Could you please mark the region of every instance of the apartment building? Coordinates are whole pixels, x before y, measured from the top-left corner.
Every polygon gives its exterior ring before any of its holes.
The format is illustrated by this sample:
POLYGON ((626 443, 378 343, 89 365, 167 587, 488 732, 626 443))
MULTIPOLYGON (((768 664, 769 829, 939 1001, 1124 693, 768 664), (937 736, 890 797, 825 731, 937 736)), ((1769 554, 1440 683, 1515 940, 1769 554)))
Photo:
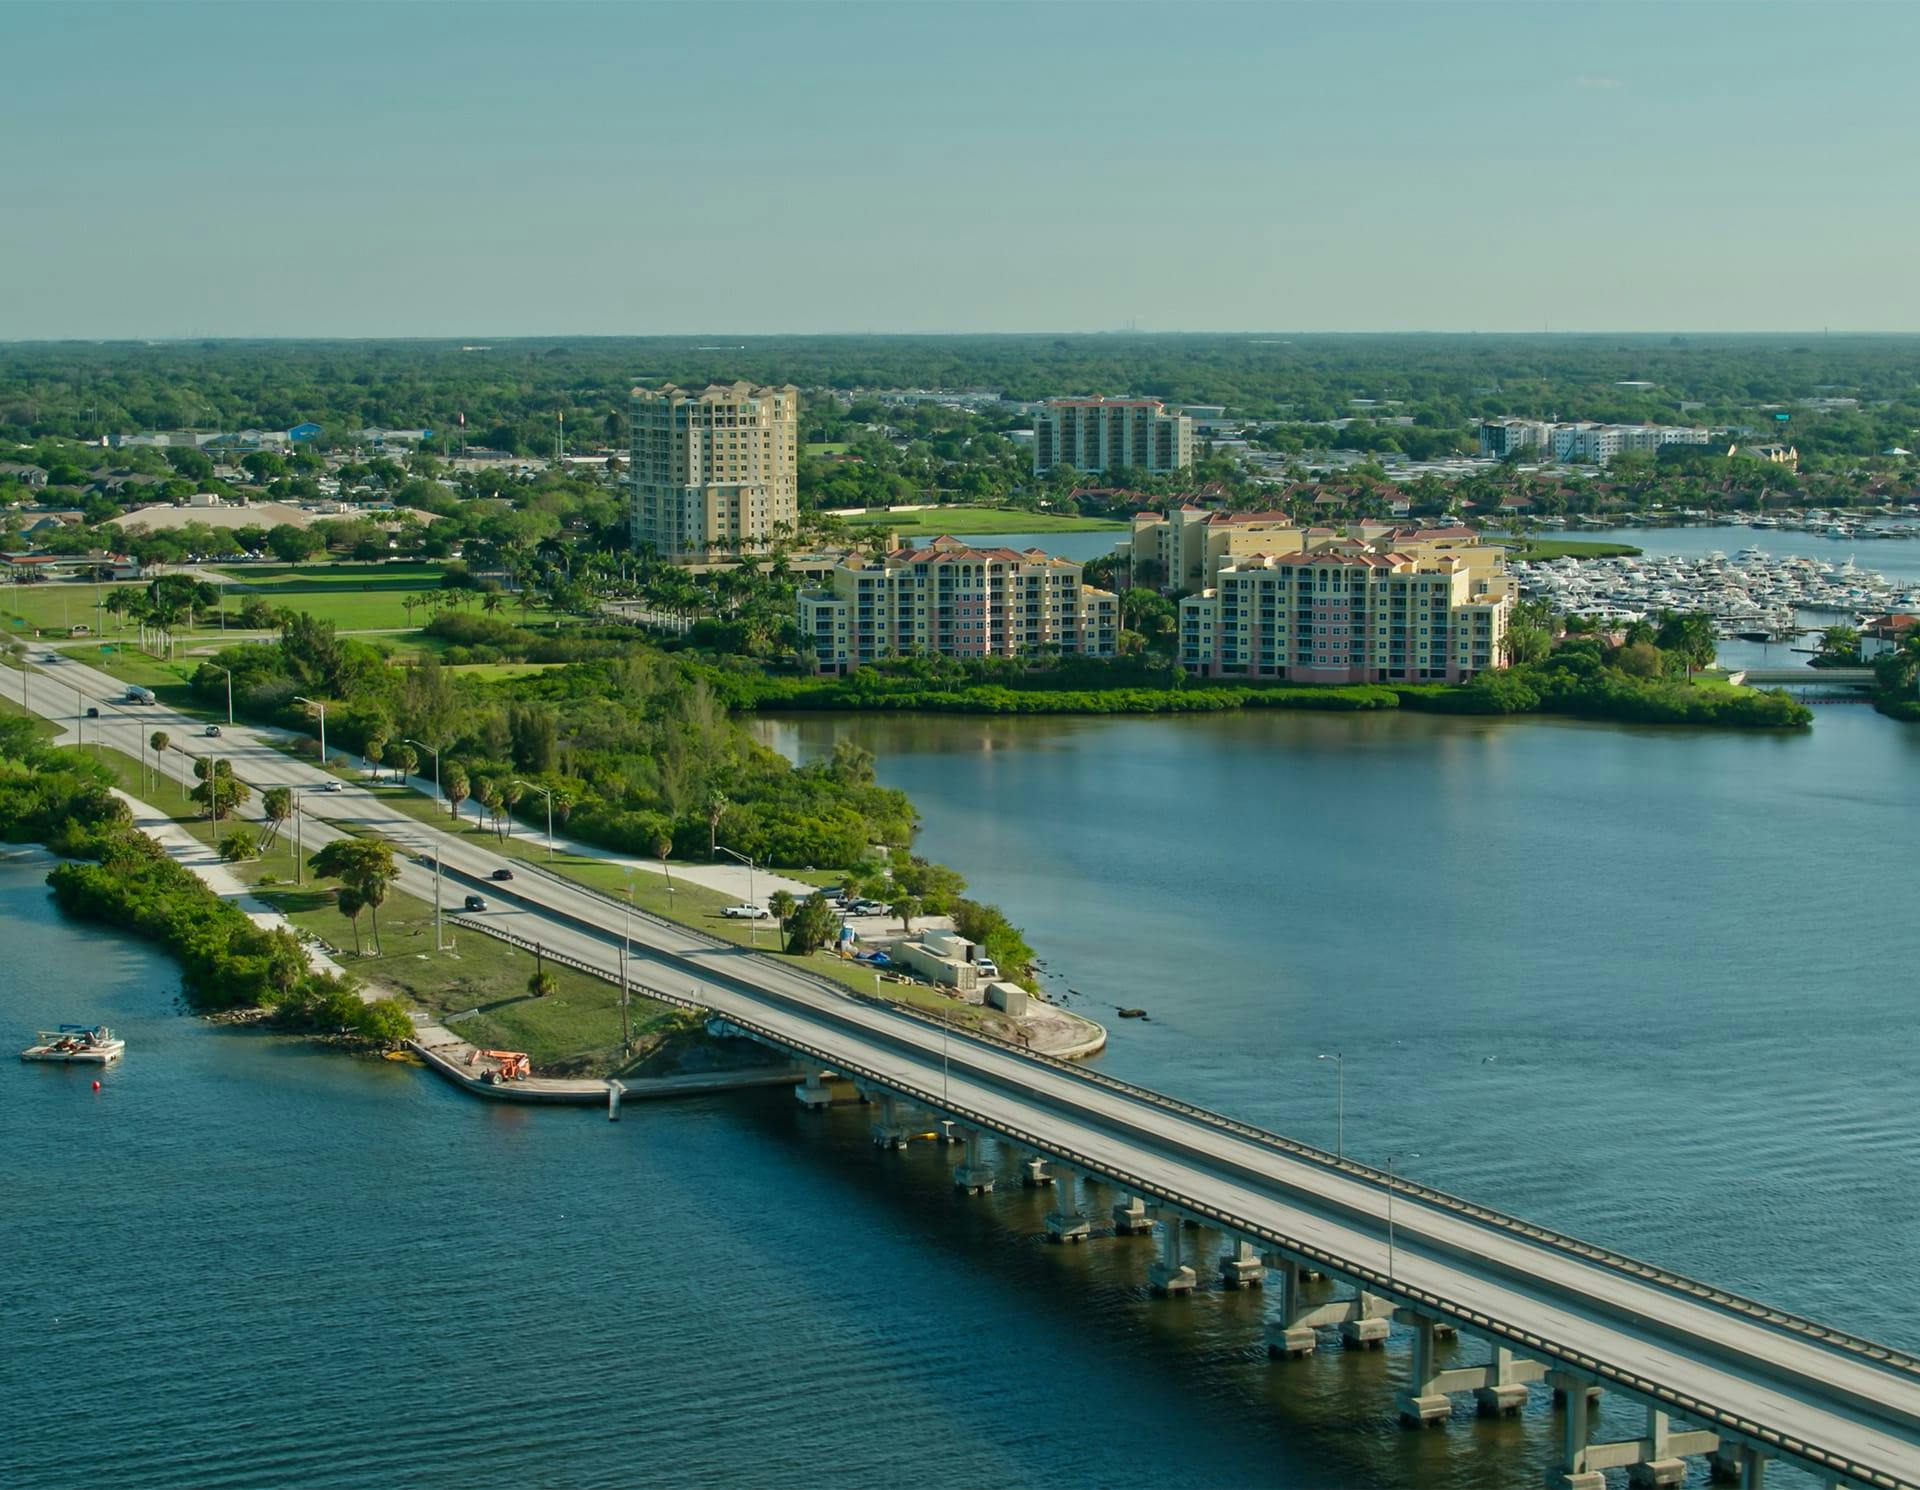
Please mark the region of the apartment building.
POLYGON ((1295 551, 1305 546, 1306 529, 1285 512, 1228 512, 1187 505, 1160 512, 1136 513, 1129 539, 1120 547, 1137 571, 1148 565, 1158 565, 1159 583, 1166 589, 1199 589, 1208 586, 1223 563, 1251 554, 1295 551))
POLYGON ((1064 655, 1099 657, 1114 656, 1119 626, 1118 600, 1111 592, 1083 584, 1080 566, 1037 549, 975 548, 945 535, 920 548, 901 548, 875 558, 852 555, 833 569, 828 586, 800 591, 796 604, 798 627, 812 647, 816 672, 840 674, 891 656, 934 654, 955 657, 1016 656, 1055 647, 1064 655))
POLYGON ((1179 657, 1189 671, 1212 677, 1235 677, 1320 683, 1462 681, 1485 669, 1505 665, 1505 634, 1516 594, 1494 550, 1479 554, 1441 540, 1414 554, 1390 540, 1340 538, 1303 552, 1255 556, 1221 568, 1215 586, 1181 603, 1179 657))
POLYGON ((765 546, 777 527, 797 527, 797 421, 799 394, 795 386, 763 387, 737 382, 690 392, 670 384, 657 389, 634 388, 631 398, 631 473, 630 522, 633 541, 672 557, 702 554, 736 546, 751 549, 765 546))
POLYGON ((1041 475, 1062 464, 1089 473, 1143 470, 1151 474, 1171 473, 1192 465, 1193 421, 1187 415, 1168 411, 1158 399, 1093 398, 1048 400, 1035 414, 1034 472, 1041 475))
POLYGON ((1715 435, 1707 428, 1634 424, 1626 425, 1589 422, 1552 422, 1518 419, 1483 420, 1478 431, 1479 452, 1484 457, 1503 458, 1510 454, 1531 452, 1543 459, 1603 466, 1622 453, 1651 453, 1668 444, 1707 445, 1715 435))

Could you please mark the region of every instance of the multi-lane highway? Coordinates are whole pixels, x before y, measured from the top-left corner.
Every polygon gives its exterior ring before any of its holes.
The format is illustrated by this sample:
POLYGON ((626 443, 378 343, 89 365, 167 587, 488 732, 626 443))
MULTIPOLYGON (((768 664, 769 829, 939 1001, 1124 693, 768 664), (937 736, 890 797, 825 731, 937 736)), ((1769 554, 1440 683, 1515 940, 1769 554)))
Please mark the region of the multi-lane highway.
MULTIPOLYGON (((1391 1303, 1405 1315, 1437 1319, 1719 1436, 1721 1444, 1811 1469, 1837 1483, 1920 1487, 1920 1361, 1579 1243, 1143 1090, 981 1040, 949 1035, 930 1023, 861 1000, 785 965, 666 922, 635 915, 633 975, 637 983, 697 1002, 756 1037, 949 1117, 1020 1152, 1050 1156, 1134 1196, 1256 1245, 1265 1256, 1304 1263, 1391 1303)), ((511 886, 489 886, 488 923, 614 975, 624 920, 620 905, 517 860, 511 886)), ((156 727, 189 744, 203 723, 160 707, 116 707, 123 686, 74 662, 57 662, 24 683, 28 707, 70 725, 88 703, 102 710, 86 732, 130 753, 156 727)), ((449 874, 480 882, 507 862, 474 843, 427 828, 364 790, 304 796, 307 812, 391 835, 400 845, 437 854, 449 874)), ((217 749, 250 784, 316 787, 329 778, 243 727, 224 730, 217 749)), ((1575 1485, 1588 1466, 1572 1444, 1566 1469, 1575 1485)), ((410 892, 432 894, 416 867, 410 892)))

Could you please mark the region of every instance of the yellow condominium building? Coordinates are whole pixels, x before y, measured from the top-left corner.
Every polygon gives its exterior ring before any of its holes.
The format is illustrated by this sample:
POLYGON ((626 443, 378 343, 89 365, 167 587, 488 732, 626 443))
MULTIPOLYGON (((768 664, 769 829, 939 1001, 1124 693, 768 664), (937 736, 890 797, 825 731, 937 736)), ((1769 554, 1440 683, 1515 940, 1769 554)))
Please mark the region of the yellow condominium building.
POLYGON ((1421 554, 1384 542, 1344 537, 1307 551, 1250 557, 1221 567, 1214 586, 1181 602, 1179 657, 1184 668, 1201 675, 1325 683, 1459 681, 1506 663, 1505 638, 1516 591, 1495 550, 1476 554, 1435 545, 1421 554))
POLYGON ((796 623, 812 649, 816 672, 843 673, 888 657, 932 653, 955 657, 1016 656, 1054 648, 1066 656, 1113 657, 1120 623, 1114 594, 1082 583, 1081 566, 1034 549, 976 548, 944 535, 923 548, 901 548, 876 558, 850 557, 832 571, 830 587, 799 592, 796 623))
POLYGON ((750 549, 764 546, 779 528, 797 527, 797 419, 799 394, 795 386, 761 387, 738 382, 691 391, 669 384, 656 389, 634 388, 631 398, 631 532, 635 545, 649 545, 660 555, 679 557, 738 547, 750 549))
POLYGON ((1049 400, 1036 414, 1034 471, 1041 475, 1061 465, 1092 473, 1137 469, 1153 473, 1171 473, 1192 465, 1192 421, 1190 416, 1168 412, 1157 399, 1095 398, 1049 400))

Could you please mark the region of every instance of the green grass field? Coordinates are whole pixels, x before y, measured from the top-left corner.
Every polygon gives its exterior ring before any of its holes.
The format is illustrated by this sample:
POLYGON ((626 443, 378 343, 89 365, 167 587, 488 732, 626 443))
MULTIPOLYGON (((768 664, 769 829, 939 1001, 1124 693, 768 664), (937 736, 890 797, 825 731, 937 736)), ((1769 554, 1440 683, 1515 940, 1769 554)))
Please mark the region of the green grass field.
POLYGON ((804 454, 812 456, 837 455, 845 454, 851 446, 846 442, 807 442, 804 447, 804 454))
POLYGON ((1529 538, 1506 543, 1515 559, 1529 561, 1543 561, 1566 557, 1582 559, 1639 556, 1644 550, 1632 545, 1603 541, 1542 538, 1529 538))
POLYGON ((1043 533, 1125 531, 1128 525, 1112 519, 1061 516, 1015 509, 956 505, 903 513, 872 510, 845 520, 856 526, 887 528, 907 536, 966 535, 988 533, 1043 533))

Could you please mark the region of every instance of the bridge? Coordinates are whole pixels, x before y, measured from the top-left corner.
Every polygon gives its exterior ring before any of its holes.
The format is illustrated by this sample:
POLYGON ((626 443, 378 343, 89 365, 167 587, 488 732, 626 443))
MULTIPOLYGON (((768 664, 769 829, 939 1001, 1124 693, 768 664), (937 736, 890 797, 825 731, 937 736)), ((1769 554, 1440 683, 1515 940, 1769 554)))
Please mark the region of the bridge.
MULTIPOLYGON (((1677 1485, 1703 1455, 1718 1479, 1762 1487, 1770 1464, 1810 1471, 1827 1485, 1920 1490, 1920 1358, 1097 1072, 1035 1055, 909 1012, 852 997, 846 989, 693 929, 635 912, 629 957, 623 904, 516 859, 510 888, 487 878, 510 861, 418 822, 362 790, 310 798, 310 810, 433 853, 445 873, 486 888, 501 910, 458 919, 469 931, 540 944, 548 955, 707 1013, 711 1029, 756 1040, 808 1069, 795 1094, 810 1107, 854 1099, 871 1104, 874 1143, 891 1151, 928 1125, 955 1143, 954 1187, 978 1195, 1010 1177, 1054 1187, 1048 1233, 1063 1243, 1149 1245, 1105 1238, 1152 1233, 1151 1286, 1172 1301, 1200 1286, 1275 1286, 1264 1339, 1277 1371, 1301 1373, 1333 1331, 1351 1348, 1381 1348, 1399 1324, 1409 1349, 1394 1408, 1410 1428, 1446 1423, 1465 1410, 1511 1414, 1543 1383, 1559 1403, 1553 1484, 1568 1490, 1602 1490, 1607 1469, 1625 1468, 1634 1484, 1677 1485), (1627 1437, 1600 1438, 1594 1409, 1604 1394, 1630 1407, 1641 1430, 1627 1437)), ((230 729, 220 747, 243 778, 319 785, 323 774, 274 750, 250 730, 230 729)), ((21 685, 28 708, 70 722, 82 695, 111 700, 119 686, 69 663, 59 685, 34 675, 21 685)), ((198 722, 162 708, 106 709, 86 726, 129 754, 155 725, 189 733, 198 722)))
POLYGON ((1873 669, 1864 667, 1784 667, 1780 668, 1751 668, 1729 674, 1728 681, 1736 686, 1779 687, 1800 687, 1817 686, 1870 689, 1877 685, 1873 669))

